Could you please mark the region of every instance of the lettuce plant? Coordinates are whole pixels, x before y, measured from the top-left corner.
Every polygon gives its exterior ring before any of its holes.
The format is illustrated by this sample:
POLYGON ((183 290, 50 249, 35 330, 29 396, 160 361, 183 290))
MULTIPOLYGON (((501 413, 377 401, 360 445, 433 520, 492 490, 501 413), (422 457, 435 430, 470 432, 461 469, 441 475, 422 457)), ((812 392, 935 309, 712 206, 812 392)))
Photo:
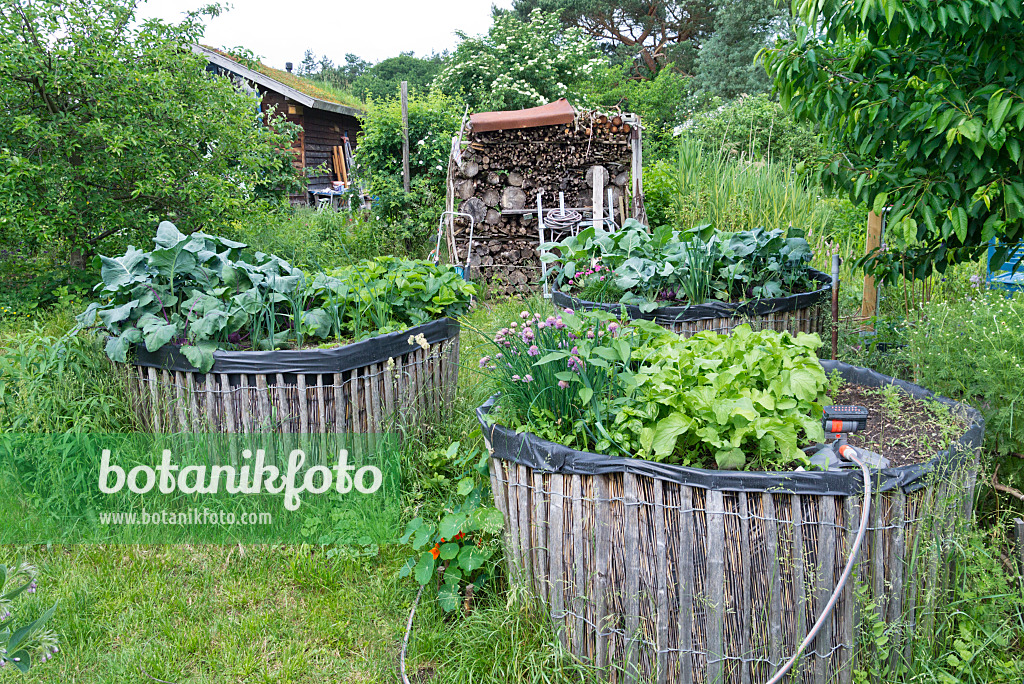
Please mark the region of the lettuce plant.
POLYGON ((148 253, 130 246, 122 257, 102 257, 101 282, 95 287, 102 300, 91 304, 77 319, 80 327, 101 329, 107 333, 106 352, 113 361, 125 362, 134 344, 153 352, 168 344, 178 345, 188 361, 204 373, 213 366, 213 352, 220 349, 266 350, 329 341, 352 341, 466 312, 476 288, 448 267, 439 267, 429 262, 385 257, 367 260, 331 274, 307 274, 276 256, 257 252, 250 254, 243 243, 200 233, 184 235, 170 222, 160 223, 153 250, 148 253))
POLYGON ((651 233, 635 219, 629 219, 619 231, 606 231, 598 227, 587 228, 556 243, 544 243, 542 259, 554 265, 552 273, 557 286, 579 295, 617 296, 617 299, 597 299, 639 306, 642 311, 650 311, 660 306, 701 304, 710 299, 729 302, 778 297, 816 288, 816 282, 810 277, 809 266, 812 253, 804 237, 796 231, 758 229, 734 232, 718 231, 706 225, 682 232, 664 226, 651 233), (611 287, 581 287, 593 283, 587 272, 597 262, 606 269, 611 287))

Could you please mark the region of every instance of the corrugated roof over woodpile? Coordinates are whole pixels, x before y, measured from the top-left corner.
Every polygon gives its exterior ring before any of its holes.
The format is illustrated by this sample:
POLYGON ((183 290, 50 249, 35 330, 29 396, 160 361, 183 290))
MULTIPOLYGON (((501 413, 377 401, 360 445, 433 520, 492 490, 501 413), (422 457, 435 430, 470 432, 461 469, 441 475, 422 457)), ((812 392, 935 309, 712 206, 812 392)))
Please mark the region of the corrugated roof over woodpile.
POLYGON ((575 118, 575 109, 563 98, 546 105, 527 109, 498 112, 485 112, 470 115, 470 124, 474 132, 482 132, 525 128, 572 123, 575 118))
POLYGON ((256 61, 251 67, 241 62, 236 58, 218 49, 201 45, 193 45, 193 51, 206 56, 211 62, 236 73, 273 91, 278 92, 307 106, 353 116, 357 116, 363 113, 363 109, 341 101, 338 97, 308 80, 294 74, 273 68, 256 61))

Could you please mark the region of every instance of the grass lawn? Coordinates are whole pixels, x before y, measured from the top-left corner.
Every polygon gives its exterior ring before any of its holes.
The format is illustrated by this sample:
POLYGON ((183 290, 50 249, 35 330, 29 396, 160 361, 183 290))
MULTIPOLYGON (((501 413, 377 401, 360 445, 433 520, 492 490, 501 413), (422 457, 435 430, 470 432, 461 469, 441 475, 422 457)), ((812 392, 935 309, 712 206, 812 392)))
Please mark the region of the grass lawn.
MULTIPOLYGON (((328 557, 323 548, 309 545, 243 546, 181 545, 143 546, 85 544, 0 548, 8 562, 21 553, 41 570, 39 593, 26 597, 18 613, 27 618, 60 601, 50 625, 60 636, 61 653, 50 662, 32 668, 27 676, 0 670, 0 681, 89 683, 139 682, 204 683, 397 682, 399 650, 417 585, 411 579, 397 577, 409 550, 392 542, 371 558, 328 557)), ((521 590, 504 588, 482 596, 469 616, 445 616, 427 591, 418 611, 409 648, 408 669, 412 681, 440 682, 588 682, 587 673, 562 650, 538 607, 521 590)), ((525 306, 547 306, 538 301, 525 303, 512 300, 477 307, 464 323, 459 397, 451 424, 430 427, 420 439, 403 449, 407 474, 402 495, 409 516, 443 507, 446 483, 426 454, 442 452, 452 440, 472 441, 473 409, 488 392, 478 384, 477 361, 485 352, 478 330, 493 330, 525 306)), ((42 335, 58 336, 72 323, 67 311, 5 327, 0 337, 7 352, 42 335)), ((60 387, 46 409, 75 424, 74 408, 90 390, 86 379, 60 387)))

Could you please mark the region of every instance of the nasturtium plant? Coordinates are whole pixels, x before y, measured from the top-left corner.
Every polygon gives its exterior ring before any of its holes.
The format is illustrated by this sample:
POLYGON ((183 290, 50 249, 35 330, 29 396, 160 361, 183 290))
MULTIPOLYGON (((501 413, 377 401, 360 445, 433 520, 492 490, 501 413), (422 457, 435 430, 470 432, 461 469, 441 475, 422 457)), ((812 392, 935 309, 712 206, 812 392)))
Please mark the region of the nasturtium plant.
POLYGON ((719 231, 707 225, 681 232, 665 226, 651 233, 635 219, 628 219, 619 231, 606 231, 598 227, 587 228, 556 243, 544 243, 542 259, 554 265, 552 273, 556 285, 585 300, 636 305, 643 311, 650 311, 660 306, 701 304, 711 299, 732 302, 778 297, 817 288, 808 268, 813 253, 800 231, 767 230, 760 228, 738 232, 719 231))
MULTIPOLYGON (((793 40, 781 41, 762 55, 782 102, 799 119, 815 123, 831 141, 834 154, 821 160, 820 174, 828 189, 844 190, 854 202, 880 212, 888 206, 887 251, 877 251, 862 260, 875 274, 893 280, 897 277, 922 278, 953 263, 975 259, 994 237, 1011 247, 1024 237, 1024 34, 1024 9, 1020 0, 794 0, 794 15, 800 17, 793 40)), ((1000 245, 995 256, 996 266, 1003 262, 1007 245, 1000 245)))
MULTIPOLYGON (((488 490, 489 467, 487 454, 477 450, 461 458, 474 464, 456 484, 456 504, 447 507, 441 516, 430 522, 420 515, 408 523, 399 543, 411 545, 414 555, 409 557, 399 573, 401 577, 412 576, 418 584, 425 586, 433 579, 438 578, 438 602, 444 611, 453 612, 460 606, 467 586, 472 585, 475 591, 486 586, 493 574, 490 560, 496 550, 492 539, 503 530, 503 516, 496 508, 484 506, 484 496, 488 490)), ((455 441, 449 448, 446 454, 449 460, 456 460, 461 444, 455 441)))
POLYGON ((390 257, 365 260, 333 274, 307 274, 274 255, 246 252, 246 244, 201 233, 185 235, 166 220, 158 226, 154 249, 148 253, 131 246, 122 257, 101 257, 101 282, 95 287, 100 298, 76 318, 81 327, 102 329, 107 333, 106 352, 112 360, 124 363, 135 344, 153 352, 168 344, 178 345, 189 362, 204 373, 213 366, 213 352, 221 349, 266 350, 332 341, 353 341, 466 312, 476 289, 450 267, 390 257))

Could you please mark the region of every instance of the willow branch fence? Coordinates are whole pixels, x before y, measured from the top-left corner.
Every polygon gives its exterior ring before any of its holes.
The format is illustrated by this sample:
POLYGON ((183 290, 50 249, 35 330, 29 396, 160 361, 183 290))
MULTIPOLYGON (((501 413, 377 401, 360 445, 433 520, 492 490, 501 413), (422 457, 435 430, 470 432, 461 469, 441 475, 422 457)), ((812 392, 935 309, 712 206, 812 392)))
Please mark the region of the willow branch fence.
MULTIPOLYGON (((576 656, 599 667, 609 682, 752 684, 767 681, 792 654, 830 598, 856 536, 863 503, 856 484, 860 473, 801 473, 796 484, 783 473, 734 473, 722 480, 720 473, 627 459, 584 455, 574 464, 561 447, 505 431, 504 436, 485 431, 491 451, 490 470, 495 506, 505 515, 508 573, 534 591, 547 607, 563 644, 576 656), (509 447, 518 439, 531 440, 532 457, 509 447), (561 467, 545 468, 530 460, 534 456, 562 462, 561 467), (814 487, 816 475, 826 476, 832 484, 814 487)), ((950 531, 969 518, 975 475, 974 466, 983 428, 975 411, 968 432, 929 467, 914 466, 875 473, 879 492, 872 497, 869 528, 856 565, 855 582, 846 583, 836 607, 797 668, 795 681, 816 684, 852 682, 858 626, 863 610, 874 610, 892 630, 891 659, 910 657, 910 634, 924 639, 933 630, 933 605, 941 600, 947 580, 950 531)))

